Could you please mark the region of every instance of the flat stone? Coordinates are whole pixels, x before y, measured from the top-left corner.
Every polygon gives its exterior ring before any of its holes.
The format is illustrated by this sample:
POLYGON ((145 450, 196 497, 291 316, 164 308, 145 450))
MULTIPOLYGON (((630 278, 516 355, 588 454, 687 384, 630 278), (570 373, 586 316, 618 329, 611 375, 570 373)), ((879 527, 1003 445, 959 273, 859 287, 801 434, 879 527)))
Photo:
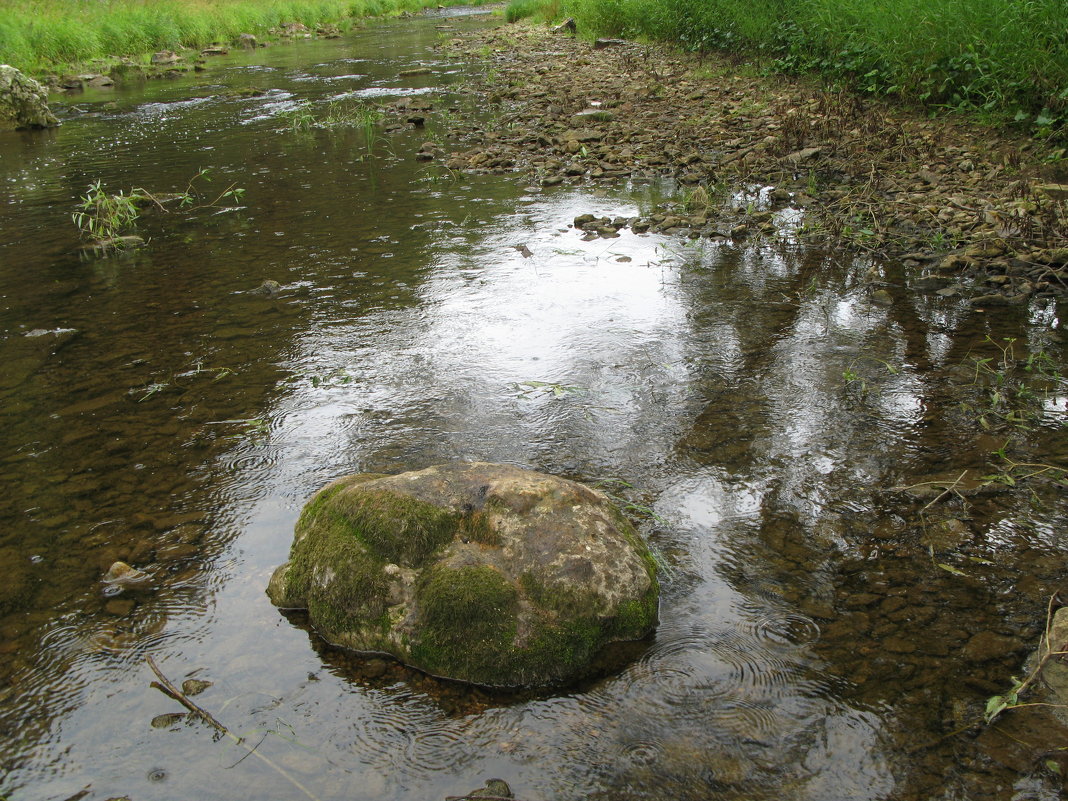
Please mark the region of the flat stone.
POLYGON ((1019 649, 1020 643, 1012 638, 997 634, 990 631, 982 631, 972 636, 963 648, 962 655, 966 660, 976 662, 985 662, 1006 657, 1019 649))
POLYGON ((916 645, 912 640, 899 636, 889 637, 881 643, 882 648, 889 652, 903 654, 909 654, 914 652, 918 649, 916 645))
POLYGON ((105 605, 104 610, 107 614, 119 617, 125 616, 131 613, 135 607, 135 601, 127 599, 111 599, 105 605))

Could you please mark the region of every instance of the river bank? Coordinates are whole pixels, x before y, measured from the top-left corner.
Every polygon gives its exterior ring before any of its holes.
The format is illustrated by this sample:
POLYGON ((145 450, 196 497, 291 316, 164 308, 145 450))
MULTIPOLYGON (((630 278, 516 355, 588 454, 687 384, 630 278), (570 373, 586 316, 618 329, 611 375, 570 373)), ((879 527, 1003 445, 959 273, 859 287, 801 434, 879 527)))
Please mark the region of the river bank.
POLYGON ((1036 142, 953 117, 929 118, 920 110, 841 91, 828 91, 809 79, 758 76, 722 57, 689 55, 667 47, 614 40, 585 41, 535 24, 518 24, 451 39, 441 49, 457 58, 482 60, 486 68, 470 89, 495 110, 488 127, 456 125, 445 164, 468 173, 524 171, 543 185, 576 184, 658 175, 672 176, 689 189, 680 208, 638 223, 653 230, 674 230, 684 237, 800 236, 810 243, 849 248, 905 263, 914 289, 968 297, 978 304, 1020 303, 1033 295, 1063 293, 1068 272, 1068 180, 1063 166, 1036 142), (795 208, 803 221, 798 229, 780 233, 767 214, 770 208, 795 208), (737 200, 738 187, 757 189, 756 202, 737 200))
POLYGON ((114 0, 104 7, 67 0, 36 0, 28 10, 24 4, 0 3, 0 61, 36 75, 75 73, 106 73, 116 66, 126 69, 142 65, 151 73, 157 62, 149 60, 154 51, 200 50, 214 45, 215 49, 248 44, 247 36, 259 37, 261 42, 314 35, 331 36, 350 30, 364 18, 416 12, 431 6, 480 5, 481 0, 236 0, 221 0, 209 4, 193 0, 159 0, 149 3, 138 0, 114 0))

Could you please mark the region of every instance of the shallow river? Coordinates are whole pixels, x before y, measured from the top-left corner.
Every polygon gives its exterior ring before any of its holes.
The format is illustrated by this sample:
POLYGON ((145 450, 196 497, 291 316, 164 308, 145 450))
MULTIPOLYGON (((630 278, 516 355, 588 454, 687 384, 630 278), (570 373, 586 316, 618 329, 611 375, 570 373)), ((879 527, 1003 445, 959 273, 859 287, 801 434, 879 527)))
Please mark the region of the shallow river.
MULTIPOLYGON (((1064 391, 1048 364, 1062 363, 1060 312, 1052 299, 986 310, 911 289, 893 265, 801 248, 788 235, 800 218, 780 213, 778 242, 746 245, 643 234, 585 241, 569 224, 578 213, 637 217, 676 193, 666 182, 536 189, 513 176, 452 177, 413 154, 479 110, 459 89, 469 67, 442 57, 433 45, 486 18, 453 16, 376 23, 343 39, 308 41, 215 58, 205 73, 71 96, 56 104, 65 123, 53 132, 0 134, 0 794, 4 799, 445 799, 503 777, 520 799, 735 799, 1056 798, 1053 774, 1013 770, 951 734, 1011 680, 1041 632, 1049 595, 1064 581, 1064 489, 991 453, 1003 447, 1017 463, 1065 464, 1064 391), (512 697, 457 687, 331 650, 271 606, 263 590, 272 569, 285 559, 301 504, 324 483, 347 472, 415 469, 452 460, 504 461, 599 484, 625 504, 662 561, 661 626, 628 662, 576 689, 512 697), (245 194, 193 212, 147 210, 138 226, 148 247, 100 257, 81 252, 71 212, 94 180, 110 191, 181 192, 200 168, 212 169, 207 200, 235 183, 245 194), (301 128, 298 114, 363 97, 386 102, 407 95, 434 104, 423 130, 407 126, 301 128), (195 700, 257 749, 257 759, 201 724, 158 717, 182 708, 150 685, 149 654, 171 679, 213 682, 195 700), (150 574, 150 583, 118 592, 101 579, 119 558, 150 574), (1031 355, 1038 381, 1026 396, 992 397, 1031 355), (962 472, 970 489, 1001 469, 1021 480, 935 497, 962 472), (281 284, 276 294, 251 293, 267 278, 281 284), (432 74, 400 77, 400 71, 425 66, 432 74)), ((753 186, 733 202, 761 204, 766 194, 753 186)))

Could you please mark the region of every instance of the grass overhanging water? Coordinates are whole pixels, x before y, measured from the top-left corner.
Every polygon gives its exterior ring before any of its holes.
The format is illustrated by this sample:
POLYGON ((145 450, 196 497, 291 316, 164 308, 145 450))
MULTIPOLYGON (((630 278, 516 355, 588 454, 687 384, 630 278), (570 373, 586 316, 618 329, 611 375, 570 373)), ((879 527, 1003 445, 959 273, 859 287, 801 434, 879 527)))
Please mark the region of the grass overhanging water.
MULTIPOLYGON (((0 0, 0 61, 33 73, 84 63, 96 58, 139 57, 157 50, 190 47, 198 48, 217 42, 230 42, 243 33, 260 35, 286 23, 300 23, 312 29, 327 24, 349 27, 357 18, 419 10, 428 6, 461 4, 461 0, 101 0, 95 3, 78 0, 0 0)), ((486 0, 465 0, 464 5, 479 5, 486 0)))
POLYGON ((981 112, 1028 126, 1037 137, 1065 136, 1068 129, 1068 31, 1063 0, 512 0, 507 11, 508 19, 575 17, 581 34, 648 38, 674 42, 694 51, 719 50, 759 57, 770 69, 788 72, 814 71, 841 80, 874 95, 894 95, 928 104, 981 112))

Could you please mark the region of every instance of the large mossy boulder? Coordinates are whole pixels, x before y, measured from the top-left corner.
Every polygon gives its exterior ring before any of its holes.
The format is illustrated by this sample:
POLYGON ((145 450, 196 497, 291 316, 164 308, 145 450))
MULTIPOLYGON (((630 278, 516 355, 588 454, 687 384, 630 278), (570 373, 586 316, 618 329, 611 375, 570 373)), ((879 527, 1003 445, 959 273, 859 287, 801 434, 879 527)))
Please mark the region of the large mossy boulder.
POLYGON ((8 130, 24 128, 43 128, 57 126, 59 122, 49 109, 47 102, 47 92, 41 84, 23 74, 17 68, 0 63, 0 130, 8 130))
POLYGON ((327 486, 308 502, 297 524, 290 559, 273 573, 267 593, 280 608, 307 610, 311 625, 329 642, 358 651, 386 653, 411 666, 438 676, 489 686, 539 686, 567 682, 584 674, 598 651, 608 643, 641 639, 656 626, 659 594, 654 561, 636 530, 605 496, 579 483, 506 465, 470 462, 389 476, 366 474, 345 477, 327 486))

